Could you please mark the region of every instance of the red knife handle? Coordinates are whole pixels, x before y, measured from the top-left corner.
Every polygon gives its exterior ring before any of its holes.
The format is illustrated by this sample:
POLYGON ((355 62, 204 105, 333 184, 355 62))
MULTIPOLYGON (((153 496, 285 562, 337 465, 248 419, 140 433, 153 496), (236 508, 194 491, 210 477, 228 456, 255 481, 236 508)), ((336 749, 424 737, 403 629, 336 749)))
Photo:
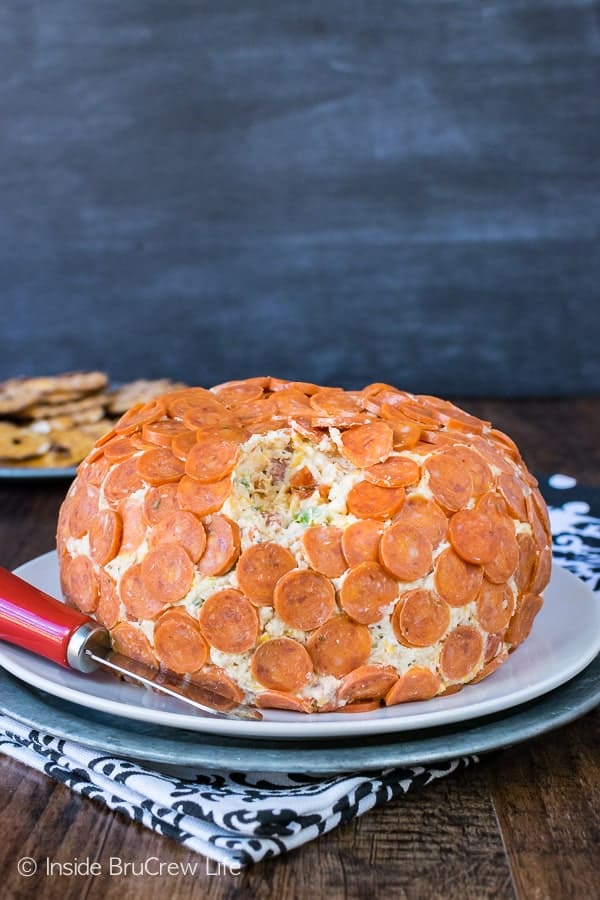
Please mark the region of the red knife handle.
POLYGON ((0 639, 21 647, 67 668, 75 667, 84 671, 92 670, 95 665, 78 664, 86 642, 92 634, 104 629, 84 614, 64 604, 0 566, 0 639))

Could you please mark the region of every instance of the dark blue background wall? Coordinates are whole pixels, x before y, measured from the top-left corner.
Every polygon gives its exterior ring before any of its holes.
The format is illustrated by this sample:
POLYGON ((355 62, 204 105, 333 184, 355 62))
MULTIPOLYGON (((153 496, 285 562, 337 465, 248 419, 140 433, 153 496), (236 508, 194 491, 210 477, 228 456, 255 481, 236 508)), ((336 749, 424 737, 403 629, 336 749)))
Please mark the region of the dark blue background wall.
POLYGON ((600 391, 599 122, 600 6, 593 2, 449 0, 322 0, 302 3, 180 0, 5 0, 0 9, 0 298, 3 312, 0 376, 94 366, 107 368, 115 378, 169 375, 202 384, 262 372, 352 386, 376 379, 439 394, 549 394, 600 391))

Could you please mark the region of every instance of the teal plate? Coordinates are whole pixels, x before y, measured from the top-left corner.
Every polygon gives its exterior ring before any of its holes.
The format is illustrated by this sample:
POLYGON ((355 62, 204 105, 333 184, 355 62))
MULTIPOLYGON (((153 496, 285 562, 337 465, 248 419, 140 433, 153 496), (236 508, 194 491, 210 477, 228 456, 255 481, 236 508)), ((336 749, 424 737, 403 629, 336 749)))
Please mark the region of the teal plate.
POLYGON ((600 659, 599 655, 587 668, 570 681, 540 698, 506 711, 458 725, 409 732, 403 736, 391 734, 339 740, 310 741, 268 741, 235 739, 143 723, 92 711, 59 699, 29 686, 0 669, 0 709, 8 715, 34 728, 99 749, 105 753, 154 763, 196 766, 210 769, 317 774, 353 772, 432 763, 472 754, 482 754, 536 737, 568 723, 590 711, 600 702, 600 659))
POLYGON ((54 468, 39 468, 39 469, 13 466, 15 467, 0 466, 0 480, 8 479, 15 480, 22 480, 67 479, 72 480, 75 476, 77 471, 76 467, 54 468))

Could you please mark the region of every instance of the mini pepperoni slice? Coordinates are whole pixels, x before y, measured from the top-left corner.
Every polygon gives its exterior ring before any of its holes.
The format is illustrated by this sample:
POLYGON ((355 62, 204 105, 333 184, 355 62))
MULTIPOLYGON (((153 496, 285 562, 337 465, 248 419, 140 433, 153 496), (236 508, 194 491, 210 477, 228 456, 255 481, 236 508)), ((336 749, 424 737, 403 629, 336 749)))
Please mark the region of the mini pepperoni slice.
POLYGON ((213 515, 206 519, 204 525, 206 532, 206 548, 197 565, 198 571, 204 575, 220 575, 225 573, 233 567, 240 553, 240 530, 236 523, 222 515, 213 515))
POLYGON ((200 670, 191 674, 188 681, 186 693, 194 699, 204 705, 224 712, 228 712, 241 703, 244 698, 244 693, 236 683, 221 669, 217 667, 205 667, 200 670))
POLYGON ((151 526, 158 524, 162 520, 167 518, 179 509, 177 498, 178 485, 174 483, 167 483, 149 489, 144 498, 143 513, 146 523, 151 526))
POLYGON ((360 468, 370 467, 387 459, 393 448, 393 430, 384 422, 380 421, 370 424, 360 425, 350 428, 341 435, 342 448, 342 454, 356 466, 360 468))
POLYGON ((363 519, 349 525, 343 532, 342 539, 342 550, 348 566, 355 566, 362 562, 378 560, 379 543, 383 530, 383 523, 370 519, 363 519))
POLYGON ((494 487, 494 479, 489 467, 480 454, 462 444, 458 446, 451 446, 433 454, 425 463, 425 467, 429 474, 429 485, 435 498, 445 510, 454 511, 462 509, 473 496, 479 496, 494 487))
POLYGON ((509 456, 517 462, 521 461, 520 453, 514 441, 507 435, 503 432, 497 429, 490 429, 487 435, 490 439, 501 446, 507 452, 509 456))
POLYGON ((136 446, 130 437, 122 436, 117 436, 104 445, 104 454, 108 460, 112 463, 120 462, 126 460, 136 452, 136 446))
POLYGON ((204 553, 207 540, 203 525, 193 513, 186 511, 179 510, 156 525, 150 535, 150 546, 155 547, 160 544, 174 542, 182 546, 189 555, 193 562, 197 562, 204 553))
POLYGON ((524 641, 528 636, 531 630, 535 618, 543 604, 543 600, 539 595, 529 592, 519 599, 516 611, 511 620, 505 635, 505 640, 515 647, 524 641))
POLYGON ((256 377, 243 380, 233 381, 227 382, 213 387, 211 391, 218 397, 219 401, 228 406, 235 406, 259 399, 263 396, 264 389, 268 384, 268 378, 262 377, 256 377))
POLYGON ((385 530, 380 543, 380 560, 389 572, 401 581, 411 582, 426 575, 432 569, 432 546, 428 538, 414 527, 403 522, 395 522, 385 530))
POLYGON ((534 568, 536 564, 536 560, 537 552, 535 544, 531 536, 526 533, 521 533, 517 535, 517 542, 519 550, 519 561, 514 575, 516 585, 520 592, 528 590, 532 581, 534 568))
POLYGON ((131 407, 118 421, 114 426, 114 430, 119 434, 123 434, 127 435, 131 434, 145 423, 154 421, 164 416, 165 410, 162 398, 156 398, 144 403, 138 403, 131 407))
POLYGON ((546 587, 550 579, 552 563, 552 552, 549 546, 541 550, 538 555, 534 568, 531 588, 531 592, 537 594, 541 594, 546 587))
POLYGON ((314 443, 319 443, 325 435, 324 429, 320 429, 313 425, 311 419, 307 417, 295 416, 290 419, 290 427, 301 436, 314 443))
POLYGON ((207 662, 209 651, 208 646, 202 635, 198 624, 188 613, 181 609, 173 609, 167 611, 157 620, 154 631, 154 640, 155 650, 163 666, 168 669, 178 674, 185 674, 195 672, 200 669, 207 662))
POLYGON ((378 562, 368 561, 359 564, 351 569, 344 580, 340 592, 340 603, 345 612, 354 620, 362 624, 368 625, 379 621, 383 616, 385 608, 391 604, 396 598, 398 593, 398 585, 396 579, 390 576, 378 562))
POLYGON ((279 391, 271 399, 277 414, 285 416, 312 415, 313 410, 310 405, 308 397, 300 391, 293 388, 287 388, 279 391))
POLYGON ((454 684, 446 687, 438 696, 446 696, 458 693, 463 689, 464 685, 462 684, 454 684))
POLYGON ((308 569, 294 569, 283 575, 276 583, 273 596, 273 604, 278 615, 290 627, 307 631, 313 630, 323 624, 332 614, 336 608, 334 588, 330 581, 323 575, 308 569))
POLYGON ((249 434, 241 425, 235 424, 220 424, 215 426, 213 425, 201 428, 196 431, 196 440, 200 441, 208 438, 237 443, 238 445, 243 443, 248 439, 249 434))
POLYGON ((171 482, 178 482, 184 473, 184 463, 175 456, 169 448, 159 448, 143 452, 137 459, 137 469, 140 476, 147 484, 158 485, 171 482))
POLYGON ((99 493, 98 489, 92 485, 84 482, 76 485, 74 492, 68 495, 68 524, 71 536, 79 538, 88 532, 94 517, 98 511, 99 493))
POLYGON ((445 514, 435 501, 415 494, 407 498, 401 509, 394 518, 394 520, 414 527, 428 538, 433 548, 437 547, 446 535, 448 528, 448 520, 445 514))
POLYGON ((95 613, 95 618, 108 629, 112 629, 116 625, 120 618, 120 614, 121 602, 119 597, 114 579, 104 570, 100 570, 98 577, 99 595, 98 602, 95 613))
POLYGON ((200 427, 204 421, 210 420, 215 421, 219 418, 223 421, 234 421, 234 415, 212 392, 208 391, 203 397, 197 396, 192 405, 183 410, 183 420, 187 427, 200 427))
POLYGON ((198 440, 195 446, 190 450, 185 463, 185 473, 200 483, 211 483, 222 479, 229 475, 235 466, 239 453, 239 444, 235 441, 224 440, 218 437, 207 436, 198 440))
POLYGON ((70 498, 66 498, 63 502, 59 510, 56 535, 56 542, 58 557, 61 561, 66 553, 66 544, 70 536, 68 525, 68 519, 71 507, 70 498))
POLYGON ((109 441, 116 436, 116 432, 114 428, 111 428, 102 435, 97 439, 94 445, 95 448, 101 448, 109 441))
POLYGON ((117 511, 110 509, 103 509, 94 516, 89 529, 89 540, 90 554, 93 560, 102 566, 109 562, 116 556, 120 549, 123 525, 121 516, 117 511))
POLYGON ((233 654, 242 653, 255 646, 258 635, 259 623, 257 610, 240 591, 228 588, 210 595, 204 602, 199 612, 199 622, 202 633, 210 645, 223 652, 233 654))
POLYGON ((476 616, 479 623, 487 632, 494 633, 503 631, 509 623, 514 609, 514 599, 511 591, 506 584, 495 584, 485 579, 480 590, 477 600, 476 616))
POLYGON ((437 416, 430 413, 433 412, 426 404, 421 404, 417 402, 406 401, 395 404, 398 410, 409 419, 413 420, 423 428, 434 429, 441 427, 437 416))
POLYGON ((460 607, 476 598, 481 587, 483 579, 483 571, 482 567, 468 563, 456 554, 452 548, 447 548, 436 558, 434 581, 437 592, 450 605, 454 607, 460 607))
POLYGON ((500 494, 494 491, 489 491, 482 495, 478 500, 476 504, 476 509, 483 514, 492 518, 503 519, 507 518, 508 512, 506 502, 500 494))
POLYGON ((515 470, 513 463, 499 447, 494 441, 490 440, 486 437, 474 435, 469 438, 469 443, 485 460, 490 465, 509 475, 513 475, 515 470))
POLYGON ((485 664, 475 676, 471 679, 470 683, 475 684, 486 678, 499 668, 502 663, 505 662, 508 657, 508 652, 505 651, 492 659, 485 664))
POLYGON ((302 542, 310 565, 318 572, 331 578, 340 577, 347 568, 346 560, 342 551, 342 529, 332 526, 318 525, 306 529, 303 535, 302 542))
POLYGON ((483 565, 491 562, 497 552, 498 542, 498 528, 497 521, 474 509, 457 511, 451 519, 449 527, 449 539, 455 551, 466 561, 474 564, 483 565))
POLYGON ((129 438, 137 451, 142 450, 146 451, 156 449, 156 444, 151 443, 143 439, 141 435, 135 433, 129 438))
POLYGON ((179 505, 183 509, 189 510, 199 516, 203 516, 218 512, 231 492, 231 477, 209 484, 203 484, 185 474, 179 483, 177 495, 179 505))
POLYGON ((420 478, 420 469, 416 462, 411 459, 398 456, 390 456, 386 460, 366 469, 364 475, 367 480, 375 484, 385 487, 403 487, 416 484, 420 478))
POLYGON ((170 416, 177 419, 183 419, 186 413, 190 410, 194 409, 203 410, 221 410, 227 415, 227 409, 210 391, 204 388, 197 387, 195 388, 189 388, 173 391, 163 396, 163 401, 170 416))
POLYGON ((246 422, 246 428, 250 435, 261 434, 266 434, 278 429, 283 428, 287 426, 287 418, 281 417, 276 420, 271 417, 264 420, 253 420, 246 422))
POLYGON ((539 550, 543 549, 547 544, 551 543, 552 539, 547 509, 539 490, 533 489, 528 495, 526 499, 528 518, 531 525, 534 539, 539 550))
POLYGON ((337 710, 340 713, 344 714, 365 713, 374 711, 380 708, 381 704, 379 700, 373 700, 371 701, 357 701, 349 703, 337 710))
POLYGON ((185 462, 190 452, 197 442, 197 436, 194 430, 185 429, 185 430, 173 438, 171 444, 171 451, 177 458, 185 462))
POLYGON ((94 612, 98 602, 98 581, 92 564, 89 558, 85 556, 66 557, 61 567, 61 588, 67 603, 86 613, 94 612))
POLYGON ((313 710, 311 702, 306 698, 299 697, 293 694, 276 691, 267 691, 257 694, 255 702, 257 707, 269 709, 279 709, 310 714, 313 710))
POLYGON ((137 470, 137 457, 133 457, 125 461, 114 466, 108 475, 104 483, 104 494, 105 498, 109 504, 116 506, 124 499, 144 487, 144 483, 137 470))
POLYGON ((150 596, 146 594, 141 571, 141 564, 135 564, 127 569, 121 578, 119 586, 119 593, 126 610, 127 618, 135 620, 152 619, 165 608, 160 598, 150 596))
POLYGON ((530 496, 533 506, 542 525, 549 543, 551 543, 552 539, 551 524, 547 505, 538 487, 533 485, 530 496))
POLYGON ((411 449, 419 442, 422 430, 420 426, 415 422, 401 415, 396 409, 389 405, 383 404, 380 409, 380 413, 393 430, 393 447, 396 450, 411 449))
POLYGON ((513 521, 507 516, 496 519, 496 538, 497 542, 494 558, 485 565, 485 574, 488 580, 497 584, 505 583, 512 576, 516 569, 519 561, 519 547, 516 539, 513 521))
POLYGON ((269 391, 276 392, 289 388, 293 388, 300 391, 306 395, 311 396, 321 390, 320 386, 310 382, 292 381, 285 379, 281 379, 273 377, 269 377, 266 387, 269 391))
POLYGON ((441 685, 439 676, 426 667, 415 666, 408 669, 406 673, 401 677, 385 696, 386 707, 406 702, 411 702, 431 699, 439 693, 441 685))
POLYGON ((354 485, 350 490, 347 496, 347 510, 358 518, 386 520, 392 517, 401 507, 405 498, 404 488, 387 488, 372 484, 366 481, 361 481, 354 485))
POLYGON ((133 552, 138 548, 144 539, 146 534, 146 523, 144 517, 144 507, 142 503, 129 500, 125 500, 120 503, 119 510, 123 522, 120 552, 133 552))
POLYGON ((127 622, 121 622, 114 627, 111 633, 112 646, 116 652, 152 668, 157 668, 158 664, 149 642, 143 631, 137 626, 127 622))
POLYGON ((476 667, 482 657, 483 649, 483 641, 479 632, 471 626, 459 625, 451 632, 445 640, 440 655, 440 669, 444 678, 450 681, 464 681, 476 667))
POLYGON ((466 505, 473 493, 472 479, 469 470, 462 465, 456 454, 455 448, 451 447, 431 456, 425 463, 425 468, 429 475, 429 486, 435 498, 443 508, 452 511, 459 510, 466 505))
POLYGON ((296 567, 296 559, 290 551, 278 544, 271 542, 265 542, 250 547, 242 553, 239 559, 236 570, 239 586, 243 593, 257 606, 272 605, 273 601, 273 592, 277 581, 288 572, 296 567))
POLYGON ((194 575, 194 565, 190 557, 183 547, 175 543, 165 543, 149 551, 141 563, 141 575, 145 595, 150 599, 154 599, 165 604, 174 603, 181 599, 188 593, 192 586, 194 575))
POLYGON ((102 484, 110 468, 111 464, 109 460, 104 455, 92 461, 89 457, 85 465, 80 467, 78 471, 79 476, 92 485, 98 487, 102 484))
POLYGON ((164 448, 170 448, 173 438, 183 433, 188 433, 188 431, 182 422, 173 419, 165 418, 153 422, 147 423, 142 426, 142 437, 146 441, 164 448))
POLYGON ((497 655, 503 643, 503 634, 489 633, 486 638, 484 648, 484 663, 487 663, 497 655))
POLYGON ((313 671, 313 665, 307 650, 298 642, 292 639, 283 637, 271 639, 260 645, 253 654, 251 665, 252 675, 261 685, 270 690, 286 692, 293 692, 307 685, 310 681, 313 671))
POLYGON ((502 495, 507 505, 511 515, 523 522, 527 521, 527 517, 526 498, 528 491, 520 480, 515 476, 505 473, 501 473, 498 478, 498 488, 502 495))
POLYGON ((314 393, 310 399, 310 405, 316 412, 328 416, 335 416, 341 414, 352 415, 360 410, 361 401, 360 392, 353 392, 345 391, 340 388, 323 388, 314 393))
POLYGON ((349 701, 378 700, 384 697, 398 680, 398 673, 392 666, 366 665, 357 668, 343 678, 337 693, 338 699, 349 701))
POLYGON ((353 670, 365 664, 371 651, 371 638, 369 630, 366 626, 355 622, 343 614, 329 619, 316 631, 312 633, 307 643, 307 647, 312 659, 316 671, 321 674, 331 675, 340 678, 346 675, 353 670))
POLYGON ((415 647, 427 647, 437 642, 448 629, 450 622, 450 609, 447 603, 434 592, 426 589, 417 589, 403 594, 391 617, 392 627, 397 638, 402 644, 415 647))

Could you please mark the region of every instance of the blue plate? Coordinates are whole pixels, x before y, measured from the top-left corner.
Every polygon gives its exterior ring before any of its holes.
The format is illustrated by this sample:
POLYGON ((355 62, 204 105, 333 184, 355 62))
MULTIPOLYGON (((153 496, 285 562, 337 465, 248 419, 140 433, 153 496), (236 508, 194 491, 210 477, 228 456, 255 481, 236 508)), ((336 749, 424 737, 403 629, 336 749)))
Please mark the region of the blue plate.
POLYGON ((339 740, 311 741, 269 741, 236 739, 158 726, 95 712, 59 699, 29 686, 0 669, 0 710, 34 728, 120 756, 156 763, 197 766, 209 769, 320 774, 375 770, 391 767, 427 764, 470 754, 482 754, 536 737, 568 723, 590 711, 600 702, 600 659, 599 655, 587 668, 570 681, 540 698, 507 711, 456 725, 399 735, 391 734, 339 740))
POLYGON ((14 466, 10 467, 6 466, 0 466, 0 480, 4 479, 25 480, 33 479, 37 480, 42 479, 67 479, 72 480, 75 476, 77 471, 76 467, 53 468, 31 468, 14 466))

